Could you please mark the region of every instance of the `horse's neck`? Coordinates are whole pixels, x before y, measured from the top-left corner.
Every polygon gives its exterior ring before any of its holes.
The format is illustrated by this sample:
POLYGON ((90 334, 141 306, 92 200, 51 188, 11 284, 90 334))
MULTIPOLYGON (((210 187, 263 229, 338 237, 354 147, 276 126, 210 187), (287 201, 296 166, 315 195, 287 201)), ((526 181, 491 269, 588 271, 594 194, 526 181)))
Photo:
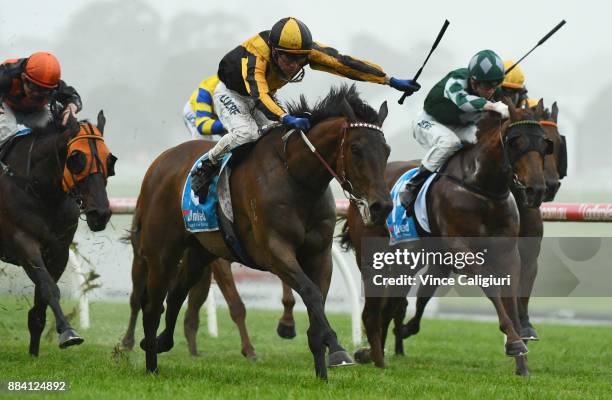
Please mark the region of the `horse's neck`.
POLYGON ((15 147, 11 150, 7 161, 13 171, 21 178, 25 178, 29 180, 36 180, 36 187, 44 197, 50 200, 63 198, 62 180, 63 172, 63 163, 66 157, 66 148, 63 144, 66 140, 63 134, 57 134, 57 137, 43 134, 32 134, 18 142, 15 147))
MULTIPOLYGON (((287 162, 289 173, 293 179, 315 194, 322 194, 327 188, 332 178, 332 176, 323 164, 309 148, 301 137, 299 132, 294 132, 295 138, 291 139, 287 146, 287 162)), ((342 127, 343 119, 337 118, 317 124, 307 135, 308 139, 313 145, 325 161, 337 175, 339 173, 337 164, 340 148, 340 141, 342 138, 342 127)))
POLYGON ((503 151, 502 142, 500 135, 500 128, 481 134, 478 141, 472 148, 456 159, 461 164, 457 167, 462 170, 464 181, 470 185, 477 187, 493 194, 502 194, 508 190, 511 180, 511 175, 507 169, 503 151))

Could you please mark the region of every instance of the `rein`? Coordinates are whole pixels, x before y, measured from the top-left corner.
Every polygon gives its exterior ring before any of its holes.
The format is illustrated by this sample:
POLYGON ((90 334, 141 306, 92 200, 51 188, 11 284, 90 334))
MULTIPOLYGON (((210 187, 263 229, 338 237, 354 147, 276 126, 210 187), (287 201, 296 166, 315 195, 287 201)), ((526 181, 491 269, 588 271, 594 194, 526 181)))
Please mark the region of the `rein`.
MULTIPOLYGON (((384 133, 379 126, 364 122, 355 122, 349 123, 345 121, 342 126, 342 138, 340 142, 338 158, 336 164, 337 169, 339 169, 339 174, 333 169, 303 132, 300 130, 300 137, 312 153, 316 156, 319 161, 339 184, 343 190, 346 198, 351 201, 360 202, 366 201, 360 196, 356 195, 352 184, 346 175, 346 169, 344 155, 344 145, 347 133, 350 129, 359 128, 364 128, 374 130, 382 134, 384 133)), ((284 143, 283 152, 286 153, 286 145, 289 138, 296 129, 292 129, 283 135, 282 139, 284 143)), ((288 170, 285 156, 285 165, 288 170)))

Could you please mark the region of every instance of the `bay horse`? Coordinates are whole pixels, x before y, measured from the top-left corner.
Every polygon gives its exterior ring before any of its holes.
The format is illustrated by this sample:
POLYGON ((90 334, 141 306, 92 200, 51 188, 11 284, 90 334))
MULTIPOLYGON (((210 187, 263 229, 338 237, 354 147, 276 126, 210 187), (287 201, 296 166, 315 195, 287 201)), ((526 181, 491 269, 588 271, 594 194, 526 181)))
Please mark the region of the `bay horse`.
MULTIPOLYGON (((536 110, 517 109, 509 103, 510 118, 504 122, 495 114, 489 113, 478 125, 477 142, 472 145, 467 145, 450 159, 444 171, 427 194, 427 210, 431 232, 431 236, 444 238, 449 241, 456 237, 502 236, 511 240, 511 246, 496 255, 494 272, 511 277, 510 292, 502 297, 500 291, 483 290, 495 306, 501 330, 506 334, 505 350, 507 355, 515 357, 517 374, 529 375, 526 357, 527 349, 521 338, 517 299, 521 266, 518 249, 518 238, 520 226, 519 214, 515 200, 508 190, 515 181, 525 187, 523 200, 528 207, 538 208, 545 194, 544 158, 552 149, 539 122, 543 110, 542 101, 536 110)), ((355 354, 357 359, 373 360, 377 367, 384 367, 384 342, 390 321, 395 318, 396 328, 401 325, 407 302, 405 297, 366 297, 362 317, 370 347, 369 351, 360 351, 355 354)), ((364 277, 365 271, 361 263, 362 241, 369 237, 388 237, 388 231, 384 223, 369 228, 360 220, 357 209, 350 205, 344 230, 343 242, 355 249, 356 259, 364 277)), ((413 167, 418 166, 418 162, 397 162, 388 164, 385 179, 389 191, 400 176, 413 167)), ((396 330, 396 353, 401 338, 396 330)), ((467 266, 462 272, 473 274, 467 266)))
POLYGON ((0 174, 0 257, 5 261, 22 267, 35 286, 34 303, 28 314, 28 326, 30 334, 29 354, 39 356, 40 338, 46 322, 46 310, 49 305, 55 317, 60 349, 79 344, 85 341, 68 322, 60 306, 60 293, 57 282, 65 270, 69 255, 69 249, 78 225, 80 213, 84 213, 89 227, 94 232, 104 230, 111 215, 106 189, 107 178, 114 174, 115 157, 109 151, 102 137, 106 118, 100 110, 96 126, 86 121, 79 122, 71 116, 65 128, 57 126, 53 120, 44 128, 34 128, 30 134, 15 138, 8 143, 0 174))
MULTIPOLYGON (((537 332, 529 320, 528 307, 530 297, 537 274, 538 264, 537 259, 539 255, 543 233, 543 220, 539 208, 527 207, 523 202, 517 201, 520 218, 520 237, 530 237, 535 239, 519 241, 519 249, 521 265, 519 309, 519 317, 521 325, 520 335, 523 340, 540 340, 537 332)), ((560 180, 567 175, 567 152, 564 137, 559 134, 557 123, 559 109, 555 101, 550 110, 544 109, 540 123, 548 139, 552 141, 554 150, 552 154, 545 155, 544 164, 544 173, 546 185, 546 192, 543 201, 552 201, 560 187, 560 180)), ((420 324, 426 305, 436 289, 432 286, 419 288, 417 295, 415 314, 406 324, 401 327, 401 337, 405 338, 417 334, 420 329, 420 324)), ((525 196, 519 188, 512 187, 512 192, 517 200, 525 196)), ((441 276, 442 271, 438 269, 435 276, 441 276)))
MULTIPOLYGON (((330 366, 353 364, 353 360, 340 344, 325 315, 324 305, 331 278, 331 250, 335 220, 335 204, 329 185, 332 178, 338 179, 355 203, 359 203, 366 221, 382 222, 391 209, 390 196, 384 185, 383 174, 390 150, 380 128, 387 114, 386 102, 377 113, 359 98, 354 86, 334 89, 311 109, 302 96, 301 102, 289 111, 293 114, 311 113, 311 129, 307 136, 297 131, 287 136, 284 128, 276 128, 261 137, 253 148, 233 170, 230 185, 236 234, 245 251, 256 265, 265 267, 296 291, 303 299, 309 315, 308 344, 314 359, 316 377, 327 379, 325 353, 328 348, 330 366)), ((186 230, 182 219, 181 196, 185 179, 195 161, 212 146, 208 143, 190 141, 165 151, 150 166, 143 181, 133 220, 131 239, 134 251, 134 263, 141 263, 147 271, 147 283, 141 300, 144 334, 141 347, 146 353, 146 369, 150 372, 158 372, 157 353, 171 350, 178 312, 191 287, 201 276, 202 266, 220 257, 229 260, 235 260, 219 232, 190 233, 186 230), (183 265, 184 279, 174 279, 178 263, 185 251, 189 251, 192 262, 183 265), (156 333, 167 294, 166 328, 156 339, 156 333)))

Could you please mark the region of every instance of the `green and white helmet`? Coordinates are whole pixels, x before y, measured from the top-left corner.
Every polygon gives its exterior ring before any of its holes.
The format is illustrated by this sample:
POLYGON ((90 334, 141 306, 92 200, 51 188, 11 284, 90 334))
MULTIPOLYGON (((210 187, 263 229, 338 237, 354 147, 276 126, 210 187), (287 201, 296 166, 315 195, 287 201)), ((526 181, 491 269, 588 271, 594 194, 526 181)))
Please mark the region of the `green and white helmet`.
POLYGON ((505 71, 502 59, 492 50, 482 50, 472 57, 468 67, 470 78, 476 81, 482 81, 495 82, 499 80, 500 84, 503 80, 505 71))

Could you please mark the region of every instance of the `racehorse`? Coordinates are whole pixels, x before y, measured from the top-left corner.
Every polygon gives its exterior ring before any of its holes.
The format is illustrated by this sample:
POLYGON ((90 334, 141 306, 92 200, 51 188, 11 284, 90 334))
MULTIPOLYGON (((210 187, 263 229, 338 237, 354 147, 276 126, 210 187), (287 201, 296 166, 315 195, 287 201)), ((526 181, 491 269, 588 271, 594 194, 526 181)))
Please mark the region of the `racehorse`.
MULTIPOLYGON (((477 143, 466 146, 450 159, 438 180, 432 186, 426 198, 431 235, 450 242, 456 237, 502 236, 509 239, 506 243, 511 245, 495 254, 491 272, 512 277, 509 291, 502 298, 500 290, 483 289, 494 305, 498 315, 500 328, 507 336, 505 347, 506 355, 515 357, 518 375, 529 375, 526 357, 527 349, 520 336, 520 326, 517 301, 521 266, 516 238, 519 234, 519 215, 516 202, 509 190, 513 184, 522 187, 523 194, 522 199, 527 207, 538 208, 545 195, 544 156, 552 152, 552 142, 547 139, 539 121, 543 113, 542 101, 535 110, 517 109, 509 103, 510 118, 504 122, 491 113, 478 123, 477 143)), ((359 351, 355 358, 367 359, 371 358, 377 367, 384 367, 384 357, 383 346, 390 320, 395 318, 396 328, 396 352, 400 333, 397 329, 405 312, 406 299, 398 297, 366 297, 362 316, 370 346, 369 352, 359 351)), ((344 231, 343 242, 355 249, 356 259, 364 276, 364 268, 361 264, 362 239, 370 237, 388 237, 388 229, 382 224, 372 227, 365 226, 360 219, 356 207, 350 205, 344 231)), ((418 166, 418 162, 397 162, 388 164, 385 176, 389 190, 400 176, 413 167, 418 166)), ((462 273, 475 274, 467 266, 462 273)))
MULTIPOLYGON (((532 237, 534 239, 519 241, 519 248, 521 264, 519 314, 521 325, 520 337, 524 340, 539 340, 539 336, 530 322, 528 312, 528 305, 533 286, 537 273, 538 265, 537 261, 540 251, 541 238, 543 237, 543 222, 541 213, 539 209, 525 206, 520 200, 517 204, 520 216, 520 237, 532 237)), ((558 115, 558 107, 555 101, 550 110, 545 109, 540 123, 548 139, 552 141, 554 146, 554 153, 546 156, 544 162, 544 171, 546 186, 544 201, 552 201, 560 186, 560 180, 567 175, 567 151, 564 137, 559 134, 557 123, 558 115)), ((417 334, 420 329, 420 323, 426 306, 436 288, 432 287, 420 287, 417 295, 415 315, 401 328, 401 337, 405 338, 417 334)), ((521 198, 522 194, 519 188, 512 187, 512 191, 515 198, 521 198)), ((443 272, 439 270, 435 272, 443 272)))
POLYGON ((114 175, 115 157, 110 153, 103 139, 105 117, 100 110, 97 126, 87 121, 78 122, 72 116, 65 128, 58 127, 54 121, 44 128, 35 128, 27 135, 14 138, 7 146, 0 174, 0 255, 3 260, 22 267, 35 285, 34 303, 28 314, 28 326, 30 334, 29 353, 35 356, 39 354, 40 338, 46 322, 46 307, 50 306, 55 316, 60 348, 81 344, 84 340, 69 324, 59 304, 60 292, 56 284, 66 267, 69 255, 69 248, 77 228, 80 213, 84 213, 89 227, 93 232, 103 230, 110 218, 111 212, 106 192, 107 177, 114 175))
MULTIPOLYGON (((382 178, 390 150, 380 128, 387 114, 386 103, 377 112, 365 104, 359 97, 354 87, 334 89, 312 109, 304 99, 290 111, 294 114, 310 113, 312 129, 307 134, 276 128, 264 135, 233 169, 230 184, 236 236, 255 265, 264 267, 278 276, 302 297, 309 314, 308 344, 314 359, 316 376, 327 379, 325 353, 328 348, 330 366, 353 364, 352 359, 341 346, 324 313, 324 304, 331 277, 331 248, 335 223, 335 203, 328 185, 332 178, 338 179, 355 203, 360 204, 365 221, 383 222, 391 208, 391 201, 382 178)), ((134 216, 131 238, 134 251, 134 263, 140 263, 146 269, 147 283, 141 299, 144 335, 141 346, 146 353, 146 367, 149 372, 157 372, 157 354, 173 347, 173 335, 178 312, 190 288, 201 276, 202 266, 220 257, 229 260, 235 259, 219 232, 189 233, 184 227, 180 200, 186 176, 197 159, 212 146, 204 142, 188 142, 165 151, 150 166, 143 181, 134 216), (183 265, 185 272, 183 279, 174 279, 179 261, 185 251, 189 251, 192 262, 183 265), (156 338, 163 302, 167 294, 166 329, 156 338)))
MULTIPOLYGON (((202 277, 189 289, 188 304, 184 319, 184 332, 190 353, 193 357, 198 355, 196 336, 199 326, 199 312, 209 293, 211 282, 211 275, 213 275, 228 305, 231 318, 237 326, 241 337, 241 352, 247 359, 255 361, 257 357, 253 346, 250 340, 246 326, 246 309, 235 286, 230 263, 220 258, 211 263, 210 266, 203 266, 204 270, 202 277)), ((141 269, 142 264, 134 264, 135 268, 132 272, 133 290, 130 296, 130 304, 131 312, 128 327, 121 343, 122 349, 133 350, 135 328, 138 314, 140 310, 140 301, 146 282, 146 271, 141 269)), ((188 264, 189 253, 185 253, 180 264, 188 264)))

